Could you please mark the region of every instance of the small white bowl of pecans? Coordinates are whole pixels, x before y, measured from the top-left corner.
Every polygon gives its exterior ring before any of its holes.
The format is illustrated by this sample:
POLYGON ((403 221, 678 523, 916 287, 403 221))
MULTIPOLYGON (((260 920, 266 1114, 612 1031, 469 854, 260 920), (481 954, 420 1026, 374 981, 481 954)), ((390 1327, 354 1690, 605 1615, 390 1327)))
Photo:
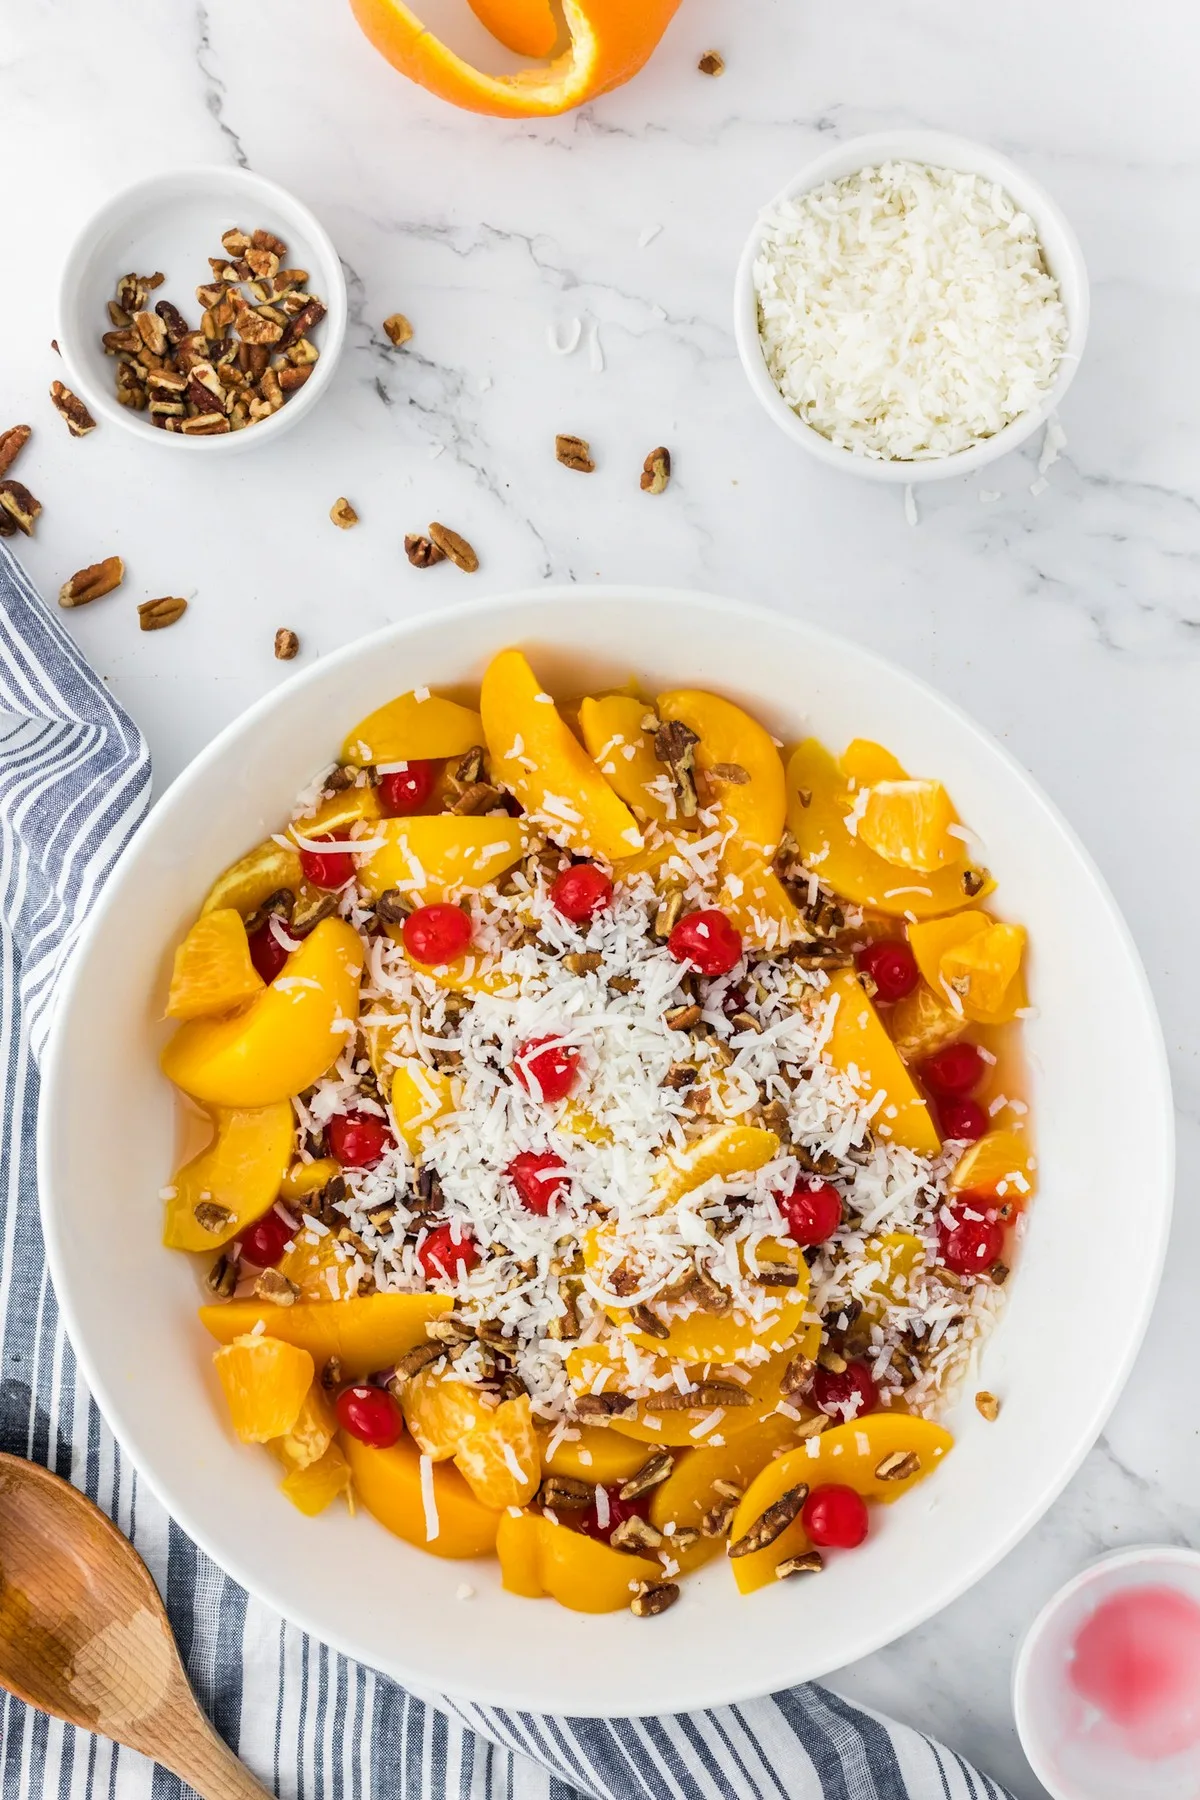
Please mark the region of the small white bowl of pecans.
POLYGON ((331 381, 345 338, 347 304, 344 278, 336 247, 312 213, 285 189, 247 170, 203 167, 157 174, 119 193, 95 215, 78 235, 63 268, 58 303, 58 341, 69 383, 97 417, 182 452, 212 455, 267 443, 311 410, 331 381))

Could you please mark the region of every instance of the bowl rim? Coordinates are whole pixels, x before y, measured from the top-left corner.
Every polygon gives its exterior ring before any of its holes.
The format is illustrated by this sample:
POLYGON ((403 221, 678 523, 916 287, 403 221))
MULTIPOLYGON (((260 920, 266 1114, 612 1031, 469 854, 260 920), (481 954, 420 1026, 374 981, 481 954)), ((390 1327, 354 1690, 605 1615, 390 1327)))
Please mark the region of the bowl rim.
MULTIPOLYGON (((303 1593, 281 1592, 260 1578, 248 1556, 216 1549, 204 1522, 194 1518, 187 1494, 175 1494, 129 1449, 114 1423, 125 1410, 115 1389, 102 1377, 90 1344, 76 1330, 77 1316, 63 1248, 67 1209, 56 1204, 52 1187, 52 1094, 60 1083, 59 1065, 74 996, 102 923, 121 903, 124 870, 137 859, 168 799, 176 806, 237 740, 276 708, 294 706, 334 669, 353 663, 429 627, 455 630, 516 605, 548 609, 588 605, 598 599, 717 612, 726 621, 791 633, 863 660, 942 709, 1004 764, 1031 806, 1041 810, 1072 849, 1122 947, 1153 1046, 1152 1082, 1158 1116, 1149 1126, 1150 1139, 1162 1145, 1162 1188, 1155 1214, 1158 1235, 1143 1265, 1143 1287, 1122 1315, 1128 1333, 1124 1353, 1107 1389, 1078 1424, 1068 1455, 1036 1498, 932 1603, 919 1601, 861 1635, 853 1659, 868 1655, 923 1623, 966 1592, 1004 1557, 1057 1499, 1096 1441, 1125 1385, 1146 1332, 1158 1293, 1173 1211, 1175 1144, 1173 1098, 1165 1041, 1149 981, 1127 923, 1094 860, 1054 803, 996 737, 924 679, 851 639, 788 614, 705 591, 615 583, 559 584, 512 590, 456 606, 450 613, 432 608, 354 640, 274 687, 226 725, 171 782, 121 853, 85 922, 59 986, 42 1065, 37 1134, 38 1194, 46 1254, 61 1314, 85 1382, 119 1441, 158 1500, 197 1546, 245 1589, 310 1635, 356 1661, 366 1660, 354 1641, 310 1614, 303 1593)), ((487 1684, 439 1684, 442 1694, 474 1703, 530 1711, 529 1693, 499 1666, 487 1684)), ((761 1697, 763 1683, 733 1671, 717 1685, 703 1687, 672 1703, 672 1710, 697 1710, 761 1697)), ((429 1679, 401 1656, 373 1665, 419 1695, 430 1695, 429 1679)), ((589 1715, 613 1719, 640 1716, 638 1706, 608 1704, 589 1715)), ((780 1686, 802 1678, 784 1675, 780 1686)))
POLYGON ((333 240, 307 204, 286 187, 252 170, 215 164, 190 164, 149 174, 117 191, 89 216, 76 233, 63 260, 56 291, 57 345, 71 386, 80 393, 97 419, 119 425, 137 439, 189 454, 229 455, 272 441, 311 411, 330 386, 344 347, 348 318, 348 295, 342 261, 333 240), (208 437, 194 437, 153 428, 94 381, 84 361, 76 355, 73 335, 66 325, 80 277, 97 240, 142 200, 151 198, 180 184, 244 195, 248 204, 256 197, 281 212, 292 214, 322 262, 321 277, 326 314, 321 323, 324 340, 312 377, 277 412, 242 431, 208 437))
POLYGON ((1138 1566, 1168 1568, 1173 1564, 1200 1571, 1200 1550, 1185 1545, 1141 1544, 1118 1547, 1091 1560, 1049 1596, 1023 1634, 1013 1658, 1010 1690, 1015 1726, 1021 1747, 1037 1779, 1055 1800, 1082 1800, 1078 1787, 1070 1793, 1055 1782, 1044 1758, 1042 1742, 1032 1728, 1028 1699, 1033 1660, 1049 1626, 1066 1605, 1089 1586, 1101 1584, 1107 1574, 1138 1566))
POLYGON ((734 280, 734 334, 743 371, 755 396, 778 427, 825 466, 888 485, 914 485, 974 473, 1026 441, 1053 416, 1074 379, 1086 347, 1090 316, 1090 284, 1082 248, 1072 225, 1050 193, 1019 165, 984 142, 933 129, 901 128, 870 133, 841 142, 805 164, 759 208, 741 253, 734 280), (1068 308, 1068 342, 1050 390, 1039 403, 983 443, 945 457, 923 461, 877 460, 838 448, 794 412, 781 395, 766 366, 761 347, 753 273, 767 215, 777 204, 847 173, 841 166, 849 160, 859 170, 882 160, 907 160, 986 174, 1001 181, 1012 198, 1033 217, 1041 241, 1047 221, 1059 238, 1079 289, 1077 305, 1068 308))

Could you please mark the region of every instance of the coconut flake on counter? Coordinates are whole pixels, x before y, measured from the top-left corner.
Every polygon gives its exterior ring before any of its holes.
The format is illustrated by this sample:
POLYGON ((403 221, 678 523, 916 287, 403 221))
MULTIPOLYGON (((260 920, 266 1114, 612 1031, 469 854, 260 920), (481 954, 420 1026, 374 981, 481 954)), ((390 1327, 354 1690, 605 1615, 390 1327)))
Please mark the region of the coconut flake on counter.
POLYGON ((767 215, 753 272, 766 365, 783 398, 803 420, 840 448, 875 459, 919 461, 945 457, 986 441, 1041 401, 1050 389, 1067 343, 1067 322, 1057 283, 1046 269, 1034 225, 1000 186, 976 174, 905 162, 864 169, 778 203, 767 215))

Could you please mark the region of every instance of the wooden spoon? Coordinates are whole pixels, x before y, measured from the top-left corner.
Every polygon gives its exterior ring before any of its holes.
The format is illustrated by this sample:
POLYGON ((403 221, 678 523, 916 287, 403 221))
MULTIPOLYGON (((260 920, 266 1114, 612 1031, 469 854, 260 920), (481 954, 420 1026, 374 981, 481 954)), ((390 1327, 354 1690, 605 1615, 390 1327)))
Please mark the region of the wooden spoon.
POLYGON ((188 1683, 160 1595, 145 1564, 113 1523, 78 1490, 43 1467, 0 1453, 0 1682, 25 1703, 90 1732, 100 1733, 150 1757, 176 1774, 207 1800, 262 1800, 266 1792, 221 1740, 202 1713, 188 1683))

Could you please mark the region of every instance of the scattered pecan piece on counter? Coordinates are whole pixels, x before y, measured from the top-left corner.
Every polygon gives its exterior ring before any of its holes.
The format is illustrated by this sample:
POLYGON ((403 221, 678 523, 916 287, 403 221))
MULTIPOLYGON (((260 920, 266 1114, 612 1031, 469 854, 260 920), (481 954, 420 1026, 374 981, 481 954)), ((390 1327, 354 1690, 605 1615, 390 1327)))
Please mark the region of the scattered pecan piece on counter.
POLYGON ((329 516, 332 522, 341 529, 349 529, 359 522, 359 516, 349 501, 344 496, 338 498, 331 507, 329 516))
POLYGON ((479 559, 471 544, 458 533, 434 520, 428 527, 428 535, 435 547, 461 570, 469 574, 479 569, 479 559))
POLYGON ((96 422, 82 401, 59 380, 55 380, 50 386, 50 397, 56 409, 64 419, 72 436, 80 437, 95 429, 96 422))
POLYGON ((999 1416, 1000 1410, 1000 1404, 995 1395, 986 1390, 981 1390, 975 1394, 975 1406, 982 1417, 989 1422, 995 1422, 999 1416))
POLYGON ((555 453, 557 461, 570 469, 582 472, 593 472, 596 466, 590 452, 590 445, 586 439, 570 434, 558 434, 555 439, 555 453))
POLYGON ((298 653, 300 646, 300 641, 297 634, 293 630, 286 628, 281 628, 275 633, 274 646, 274 657, 279 660, 293 660, 298 653))
POLYGON ((22 483, 10 478, 0 481, 0 536, 9 536, 18 530, 28 537, 33 535, 37 519, 42 511, 41 504, 22 483))
POLYGON ((123 561, 119 556, 110 556, 77 572, 60 589, 59 602, 63 607, 72 608, 89 603, 115 590, 123 582, 125 571, 123 561))
POLYGON ((186 599, 179 597, 162 597, 139 604, 137 609, 139 617, 139 628, 143 631, 152 631, 167 628, 179 620, 187 609, 188 603, 186 599))
POLYGON ((640 479, 640 486, 642 490, 655 495, 660 494, 667 488, 671 474, 671 458, 669 450, 662 445, 648 453, 645 459, 640 479))
POLYGON ((720 77, 725 71, 726 64, 723 57, 717 50, 708 50, 700 56, 697 67, 700 72, 711 77, 720 77))
POLYGON ((383 320, 383 328, 392 345, 399 348, 413 338, 413 328, 406 316, 400 313, 395 313, 383 320))
POLYGON ((427 536, 409 534, 404 538, 405 553, 410 563, 416 568, 427 568, 445 559, 445 552, 427 536))
POLYGON ((6 474, 31 436, 31 427, 27 425, 17 425, 0 433, 0 476, 6 474))

